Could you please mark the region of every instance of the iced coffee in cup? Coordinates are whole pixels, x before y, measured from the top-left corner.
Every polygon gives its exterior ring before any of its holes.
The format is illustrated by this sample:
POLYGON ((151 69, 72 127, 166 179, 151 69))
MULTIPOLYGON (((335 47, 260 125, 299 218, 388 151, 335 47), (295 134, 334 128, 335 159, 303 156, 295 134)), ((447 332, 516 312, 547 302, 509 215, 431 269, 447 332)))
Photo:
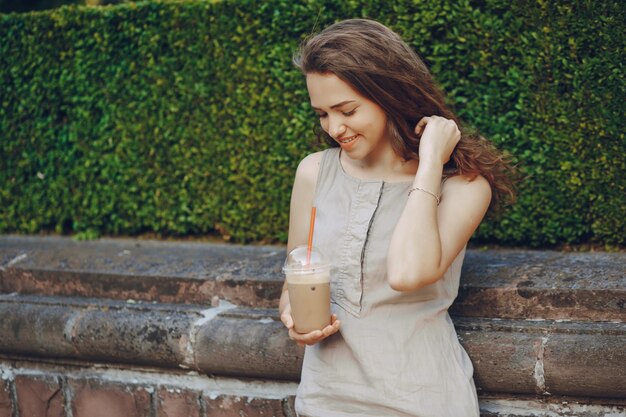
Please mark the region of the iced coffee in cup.
POLYGON ((286 277, 292 318, 293 318, 295 331, 299 333, 308 333, 315 330, 320 330, 330 324, 330 265, 317 248, 313 247, 309 250, 307 246, 299 246, 292 250, 288 255, 283 268, 286 277))

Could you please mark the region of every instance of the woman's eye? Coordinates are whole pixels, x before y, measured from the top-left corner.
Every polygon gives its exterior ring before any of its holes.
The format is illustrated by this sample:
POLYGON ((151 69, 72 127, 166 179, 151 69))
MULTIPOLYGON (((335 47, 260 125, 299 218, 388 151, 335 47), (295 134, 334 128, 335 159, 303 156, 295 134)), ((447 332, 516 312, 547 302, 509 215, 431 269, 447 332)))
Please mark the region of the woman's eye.
POLYGON ((320 118, 324 118, 328 115, 324 113, 325 114, 318 113, 318 117, 320 118))
POLYGON ((349 116, 353 115, 355 113, 356 109, 352 110, 348 112, 343 112, 343 115, 348 117, 349 116))

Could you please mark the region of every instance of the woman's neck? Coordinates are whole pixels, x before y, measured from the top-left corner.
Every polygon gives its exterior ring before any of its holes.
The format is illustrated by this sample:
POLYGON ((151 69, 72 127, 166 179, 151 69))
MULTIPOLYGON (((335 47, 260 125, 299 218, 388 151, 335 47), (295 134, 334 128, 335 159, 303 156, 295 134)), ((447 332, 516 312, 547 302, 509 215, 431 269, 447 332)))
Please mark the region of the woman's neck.
POLYGON ((409 181, 414 177, 417 171, 418 160, 405 160, 394 152, 390 146, 373 155, 370 155, 366 158, 361 160, 351 159, 345 152, 341 152, 340 158, 347 173, 357 178, 368 180, 373 179, 378 179, 390 182, 409 181))

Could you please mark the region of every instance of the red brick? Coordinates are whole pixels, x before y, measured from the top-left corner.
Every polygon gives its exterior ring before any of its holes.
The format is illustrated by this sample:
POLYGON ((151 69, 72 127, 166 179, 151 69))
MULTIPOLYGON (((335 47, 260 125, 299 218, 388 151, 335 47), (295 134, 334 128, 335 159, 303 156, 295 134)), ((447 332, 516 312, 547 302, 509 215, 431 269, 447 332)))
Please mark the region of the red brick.
POLYGON ((157 393, 157 417, 201 417, 200 402, 200 393, 196 391, 177 389, 173 388, 161 387, 157 393))
POLYGON ((13 406, 10 393, 10 389, 8 381, 0 379, 0 417, 12 417, 13 411, 13 406))
POLYGON ((15 378, 15 383, 19 413, 21 417, 62 417, 65 415, 64 408, 64 398, 60 383, 57 378, 50 377, 23 375, 17 375, 15 378))
POLYGON ((230 417, 234 416, 249 417, 286 417, 283 411, 283 401, 280 399, 272 399, 244 397, 230 395, 221 395, 214 399, 207 396, 203 397, 206 407, 207 415, 213 417, 230 417))
POLYGON ((110 383, 93 380, 81 380, 79 381, 71 381, 70 385, 74 391, 72 408, 74 417, 145 417, 150 415, 150 410, 151 398, 150 394, 145 388, 141 387, 110 383))

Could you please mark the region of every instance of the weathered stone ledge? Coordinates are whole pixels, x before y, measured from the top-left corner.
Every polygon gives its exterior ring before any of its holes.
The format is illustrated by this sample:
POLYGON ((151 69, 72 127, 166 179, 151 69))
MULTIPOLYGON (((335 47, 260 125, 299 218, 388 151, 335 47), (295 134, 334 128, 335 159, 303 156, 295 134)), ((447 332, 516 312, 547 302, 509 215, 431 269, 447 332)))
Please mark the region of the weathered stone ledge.
MULTIPOLYGON (((285 248, 277 246, 245 246, 203 243, 161 242, 127 239, 103 239, 95 241, 78 242, 62 237, 39 237, 1 236, 0 241, 0 293, 12 293, 105 298, 124 300, 129 299, 167 303, 210 304, 214 296, 240 306, 276 309, 283 280, 281 270, 285 248)), ((453 315, 461 316, 524 319, 533 318, 596 321, 626 321, 626 253, 567 253, 548 251, 504 250, 471 250, 467 252, 458 299, 450 310, 453 315)))
MULTIPOLYGON (((210 375, 285 380, 298 380, 303 350, 290 341, 274 309, 257 309, 238 307, 226 302, 207 310, 202 307, 68 298, 13 295, 0 295, 0 352, 30 357, 79 359, 94 362, 125 363, 174 369, 183 367, 210 375)), ((605 322, 544 321, 458 317, 454 320, 461 341, 475 365, 475 379, 479 392, 621 398, 626 381, 626 324, 605 322)))
POLYGON ((126 239, 104 239, 93 241, 77 241, 62 237, 0 236, 0 293, 12 293, 108 298, 124 300, 128 299, 174 303, 209 304, 214 296, 227 300, 235 304, 262 307, 276 307, 282 284, 281 268, 285 250, 281 247, 150 241, 126 239))
MULTIPOLYGON (((206 395, 204 388, 173 394, 161 384, 127 382, 119 397, 129 409, 141 410, 148 400, 150 412, 140 410, 137 415, 164 416, 229 416, 244 413, 293 417, 292 398, 277 386, 294 388, 300 372, 303 350, 291 342, 277 316, 276 308, 281 287, 284 247, 167 242, 120 239, 76 242, 68 238, 1 236, 0 245, 0 359, 6 359, 0 386, 0 417, 15 416, 4 405, 19 407, 18 390, 41 389, 41 399, 50 394, 46 404, 54 404, 54 398, 64 398, 66 417, 86 417, 84 404, 70 412, 75 397, 88 398, 115 391, 100 375, 86 376, 64 369, 70 362, 86 372, 94 365, 109 367, 148 367, 176 379, 185 371, 198 372, 199 380, 258 381, 275 382, 277 392, 244 398, 232 393, 206 395), (2 392, 12 392, 8 403, 2 392)), ((473 361, 483 417, 562 416, 595 417, 625 414, 623 388, 626 384, 626 253, 571 253, 513 250, 471 250, 467 252, 458 299, 450 309, 461 341, 473 361)), ((21 415, 35 410, 26 405, 21 415)), ((122 386, 123 379, 112 385, 122 386)))

